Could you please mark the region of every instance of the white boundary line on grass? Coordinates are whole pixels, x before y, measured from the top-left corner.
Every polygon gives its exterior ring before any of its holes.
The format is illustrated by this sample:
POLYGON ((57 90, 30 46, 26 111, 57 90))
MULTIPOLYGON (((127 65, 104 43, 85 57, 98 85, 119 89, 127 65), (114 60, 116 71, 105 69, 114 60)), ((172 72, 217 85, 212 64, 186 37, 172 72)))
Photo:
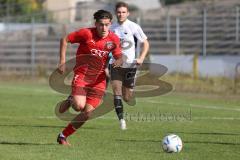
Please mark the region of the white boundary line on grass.
MULTIPOLYGON (((141 101, 141 100, 138 102, 146 102, 146 101, 150 103, 161 104, 165 104, 178 106, 180 105, 192 107, 197 108, 211 109, 222 110, 235 111, 240 112, 240 107, 239 109, 231 108, 224 107, 220 106, 216 106, 204 105, 199 105, 193 104, 189 103, 191 104, 176 103, 167 102, 161 101, 162 102, 158 101, 151 100, 147 100, 141 101)), ((232 106, 235 107, 237 106, 232 106)))
MULTIPOLYGON (((147 100, 143 99, 145 100, 138 100, 138 102, 146 102, 146 101, 150 103, 161 104, 175 105, 176 106, 182 105, 192 107, 199 108, 214 109, 219 110, 223 110, 236 111, 240 112, 240 106, 231 106, 234 107, 239 107, 239 109, 223 107, 224 106, 218 106, 202 105, 191 104, 186 104, 176 103, 160 101, 151 100, 147 100)), ((53 90, 47 88, 45 89, 33 88, 35 89, 31 88, 20 87, 18 86, 19 87, 0 86, 1 89, 12 89, 17 90, 28 91, 44 93, 58 93, 53 90)))
POLYGON ((208 119, 213 120, 240 120, 240 118, 226 117, 192 117, 194 121, 195 120, 210 120, 208 119))
MULTIPOLYGON (((228 117, 194 117, 196 116, 192 117, 193 122, 195 120, 240 120, 240 118, 228 117)), ((45 116, 29 117, 18 117, 4 116, 0 116, 0 120, 2 118, 20 119, 27 118, 36 119, 34 118, 39 119, 57 119, 55 120, 59 119, 55 116, 45 116)), ((102 116, 95 119, 113 120, 116 120, 117 122, 117 118, 115 117, 106 116, 102 116)), ((162 120, 163 122, 168 120, 162 120)), ((155 121, 150 121, 153 122, 155 121)), ((177 120, 176 122, 178 122, 177 120)))

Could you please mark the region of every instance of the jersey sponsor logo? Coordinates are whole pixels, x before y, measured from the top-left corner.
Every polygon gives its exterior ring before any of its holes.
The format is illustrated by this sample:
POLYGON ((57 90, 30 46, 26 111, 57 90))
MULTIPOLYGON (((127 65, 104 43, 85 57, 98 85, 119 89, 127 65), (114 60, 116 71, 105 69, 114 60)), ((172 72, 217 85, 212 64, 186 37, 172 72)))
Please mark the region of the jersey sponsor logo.
POLYGON ((105 47, 105 48, 109 50, 113 50, 116 46, 115 43, 114 43, 110 41, 108 42, 106 42, 105 47))
POLYGON ((92 55, 102 57, 106 56, 108 53, 108 51, 105 51, 96 49, 92 49, 90 50, 92 55))

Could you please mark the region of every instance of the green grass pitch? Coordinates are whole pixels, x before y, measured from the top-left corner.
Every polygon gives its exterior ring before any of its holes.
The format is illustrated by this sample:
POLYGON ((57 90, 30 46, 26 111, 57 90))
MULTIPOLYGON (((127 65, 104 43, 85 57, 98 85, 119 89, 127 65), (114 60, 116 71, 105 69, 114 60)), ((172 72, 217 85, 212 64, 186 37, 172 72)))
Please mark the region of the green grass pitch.
POLYGON ((171 93, 157 97, 137 99, 137 105, 133 107, 125 105, 125 109, 128 129, 125 131, 121 131, 114 111, 112 111, 102 117, 88 121, 85 125, 68 139, 73 146, 69 147, 60 146, 56 142, 57 134, 64 128, 67 122, 60 120, 55 116, 54 112, 55 104, 67 96, 55 92, 46 85, 36 85, 1 83, 0 86, 0 159, 11 160, 84 160, 165 160, 211 160, 215 159, 228 160, 240 160, 240 99, 234 98, 226 98, 219 96, 214 96, 198 95, 182 93, 171 93), (183 150, 179 153, 170 154, 163 151, 161 147, 161 141, 163 137, 170 133, 174 133, 180 136, 183 142, 183 150))

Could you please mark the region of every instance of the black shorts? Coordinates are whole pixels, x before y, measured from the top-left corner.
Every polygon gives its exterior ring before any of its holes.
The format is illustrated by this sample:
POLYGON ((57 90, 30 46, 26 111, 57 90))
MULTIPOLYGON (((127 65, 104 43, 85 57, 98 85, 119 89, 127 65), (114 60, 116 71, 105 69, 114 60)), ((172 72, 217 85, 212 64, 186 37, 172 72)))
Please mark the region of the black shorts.
POLYGON ((134 88, 135 84, 135 77, 137 69, 135 68, 120 68, 122 67, 113 68, 111 64, 109 67, 110 72, 111 80, 117 80, 122 81, 122 85, 127 88, 132 88, 130 89, 134 88))

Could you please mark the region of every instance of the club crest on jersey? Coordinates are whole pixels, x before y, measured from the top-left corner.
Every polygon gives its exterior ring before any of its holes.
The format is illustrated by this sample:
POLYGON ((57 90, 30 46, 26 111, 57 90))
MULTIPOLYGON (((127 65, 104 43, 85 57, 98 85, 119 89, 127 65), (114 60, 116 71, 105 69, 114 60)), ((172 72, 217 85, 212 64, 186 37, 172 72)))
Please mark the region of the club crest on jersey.
POLYGON ((105 44, 105 48, 109 50, 111 50, 115 48, 115 44, 112 42, 108 42, 105 44))

